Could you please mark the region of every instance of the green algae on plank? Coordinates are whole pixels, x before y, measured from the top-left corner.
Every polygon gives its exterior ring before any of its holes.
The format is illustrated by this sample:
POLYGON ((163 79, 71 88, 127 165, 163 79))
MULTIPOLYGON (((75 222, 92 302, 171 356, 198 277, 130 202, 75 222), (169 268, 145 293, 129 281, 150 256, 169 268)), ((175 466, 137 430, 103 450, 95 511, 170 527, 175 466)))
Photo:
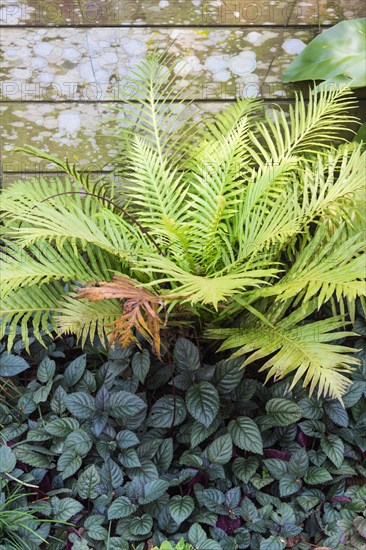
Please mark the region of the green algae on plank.
MULTIPOLYGON (((126 125, 122 113, 117 118, 114 105, 101 103, 77 104, 58 103, 42 104, 26 104, 11 103, 0 107, 3 121, 3 161, 4 185, 33 173, 38 177, 47 175, 58 170, 56 166, 40 159, 31 158, 22 153, 12 151, 14 147, 32 145, 62 159, 68 158, 71 163, 76 163, 78 168, 95 172, 108 171, 114 166, 117 152, 116 129, 126 125), (64 120, 74 120, 73 124, 65 126, 64 120)), ((217 113, 227 106, 229 102, 201 102, 190 105, 188 115, 192 113, 196 120, 209 119, 214 120, 217 113)), ((265 109, 269 114, 280 106, 286 113, 291 102, 278 100, 274 102, 266 102, 265 109)), ((360 101, 358 108, 353 114, 361 117, 365 107, 365 101, 360 101)))
POLYGON ((131 28, 101 28, 47 29, 2 29, 3 43, 2 96, 5 101, 88 101, 122 100, 139 90, 131 89, 131 72, 146 55, 158 47, 162 51, 169 50, 179 61, 180 77, 177 81, 177 87, 188 84, 190 78, 196 77, 190 88, 192 97, 210 100, 223 100, 250 95, 270 98, 291 96, 292 87, 285 87, 282 81, 283 70, 300 50, 316 35, 313 29, 284 30, 259 27, 241 30, 236 27, 201 29, 131 28))
MULTIPOLYGON (((46 161, 36 158, 31 158, 22 153, 13 151, 14 147, 19 147, 29 145, 39 148, 50 154, 63 159, 67 157, 71 163, 75 163, 82 169, 97 172, 110 169, 117 154, 116 128, 126 126, 122 112, 118 117, 113 105, 100 103, 78 104, 71 105, 67 103, 33 104, 12 103, 1 106, 4 132, 3 147, 3 169, 5 173, 14 173, 23 174, 32 173, 43 174, 59 170, 56 166, 46 161), (69 121, 68 125, 64 126, 65 119, 69 121)), ((226 106, 227 102, 203 102, 191 104, 185 116, 192 114, 194 120, 212 118, 226 106)), ((266 108, 273 109, 273 105, 269 104, 266 108)))
POLYGON ((87 25, 92 26, 115 25, 193 25, 206 26, 229 25, 271 26, 302 25, 316 25, 333 24, 344 19, 351 19, 365 16, 361 0, 255 0, 174 0, 66 0, 62 2, 55 0, 1 0, 0 23, 4 25, 71 26, 87 25))
MULTIPOLYGON (((29 157, 19 152, 13 152, 13 148, 28 145, 34 146, 63 159, 67 157, 71 162, 75 162, 85 170, 98 171, 109 169, 118 152, 116 146, 116 128, 126 126, 123 112, 117 113, 110 104, 96 103, 77 103, 73 104, 65 103, 34 104, 18 103, 11 103, 0 107, 3 124, 3 172, 34 173, 57 171, 57 167, 43 160, 29 157)), ((212 116, 223 108, 223 103, 202 103, 189 106, 188 114, 192 113, 195 118, 199 120, 201 116, 212 116)))

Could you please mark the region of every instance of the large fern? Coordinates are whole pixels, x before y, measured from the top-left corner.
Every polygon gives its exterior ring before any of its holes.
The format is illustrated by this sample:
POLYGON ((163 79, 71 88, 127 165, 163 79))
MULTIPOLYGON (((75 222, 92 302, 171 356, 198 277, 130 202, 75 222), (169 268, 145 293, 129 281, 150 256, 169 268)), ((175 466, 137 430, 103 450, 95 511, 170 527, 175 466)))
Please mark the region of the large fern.
POLYGON ((193 325, 199 314, 209 337, 224 339, 222 349, 237 349, 236 355, 245 355, 245 364, 268 357, 263 368, 277 379, 295 371, 295 378, 319 392, 340 399, 348 384, 347 371, 356 363, 348 348, 335 344, 340 329, 352 318, 357 298, 365 296, 365 217, 364 154, 359 144, 344 142, 347 128, 355 119, 348 112, 355 105, 348 89, 323 90, 311 95, 307 104, 300 94, 288 115, 279 108, 268 116, 260 100, 240 100, 218 115, 216 121, 193 121, 192 101, 188 99, 189 86, 180 88, 172 57, 153 54, 134 71, 135 95, 125 101, 123 116, 130 126, 119 133, 121 152, 117 169, 122 186, 113 186, 103 180, 95 182, 69 164, 29 147, 28 153, 54 162, 68 174, 64 179, 31 179, 14 183, 2 193, 3 253, 2 285, 3 331, 13 332, 19 323, 26 338, 30 322, 38 339, 51 331, 76 333, 83 343, 95 336, 116 340, 121 329, 121 342, 131 341, 133 326, 158 346, 159 332, 166 318, 193 325), (342 317, 312 322, 310 316, 327 302, 340 304, 342 317), (162 323, 157 321, 156 312, 160 306, 162 323), (133 287, 134 298, 124 294, 133 287))

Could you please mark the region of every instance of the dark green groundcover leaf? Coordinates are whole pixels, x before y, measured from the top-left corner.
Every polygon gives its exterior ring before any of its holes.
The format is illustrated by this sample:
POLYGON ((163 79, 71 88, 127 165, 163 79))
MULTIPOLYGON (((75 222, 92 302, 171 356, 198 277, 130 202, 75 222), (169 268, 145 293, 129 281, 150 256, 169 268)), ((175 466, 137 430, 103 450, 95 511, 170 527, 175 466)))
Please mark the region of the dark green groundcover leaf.
POLYGON ((239 448, 247 451, 251 451, 255 453, 263 454, 262 439, 258 427, 253 420, 247 417, 238 417, 237 419, 233 420, 229 423, 228 428, 233 440, 234 444, 238 446, 239 448))
POLYGON ((15 376, 22 372, 30 367, 30 366, 22 357, 8 353, 9 352, 3 352, 0 357, 0 377, 8 377, 15 376))
POLYGON ((16 457, 11 449, 6 445, 2 445, 0 448, 0 474, 3 473, 9 473, 15 468, 16 464, 16 457))
POLYGON ((281 398, 275 398, 268 401, 266 405, 266 409, 269 415, 269 418, 273 426, 287 426, 296 422, 302 417, 302 411, 300 407, 295 403, 289 400, 281 398))
POLYGON ((328 85, 337 84, 346 85, 352 88, 358 88, 366 86, 365 44, 366 38, 366 18, 343 21, 326 30, 311 41, 303 51, 292 62, 284 72, 284 82, 293 82, 305 80, 324 80, 328 85))
MULTIPOLYGON (((247 378, 232 365, 200 365, 198 350, 190 341, 180 339, 169 379, 156 377, 155 359, 144 351, 124 353, 122 360, 115 348, 106 359, 91 349, 77 357, 72 339, 66 345, 61 341, 44 350, 32 343, 30 352, 39 362, 26 384, 13 377, 16 392, 0 403, 3 442, 0 446, 0 477, 7 493, 25 483, 34 487, 18 502, 53 521, 43 533, 50 540, 49 550, 133 550, 145 550, 148 543, 157 547, 181 550, 253 550, 283 548, 306 549, 312 544, 345 550, 362 541, 366 516, 366 490, 359 482, 366 475, 365 452, 366 371, 361 366, 355 370, 345 410, 332 400, 309 398, 302 388, 295 387, 292 393, 284 392, 290 381, 265 386, 247 378), (187 389, 172 386, 171 381, 178 375, 186 375, 185 368, 194 377, 187 389), (38 401, 39 390, 48 387, 50 393, 46 401, 38 401), (64 521, 76 526, 65 529, 59 522, 64 521), (67 357, 68 349, 74 350, 70 361, 67 357)), ((30 550, 36 550, 34 538, 24 530, 21 542, 28 541, 30 550)), ((28 356, 24 353, 22 360, 28 365, 28 356)))
POLYGON ((219 395, 215 387, 211 383, 203 381, 198 384, 193 385, 188 388, 186 396, 186 404, 188 410, 193 417, 207 428, 212 424, 218 412, 219 406, 219 395))

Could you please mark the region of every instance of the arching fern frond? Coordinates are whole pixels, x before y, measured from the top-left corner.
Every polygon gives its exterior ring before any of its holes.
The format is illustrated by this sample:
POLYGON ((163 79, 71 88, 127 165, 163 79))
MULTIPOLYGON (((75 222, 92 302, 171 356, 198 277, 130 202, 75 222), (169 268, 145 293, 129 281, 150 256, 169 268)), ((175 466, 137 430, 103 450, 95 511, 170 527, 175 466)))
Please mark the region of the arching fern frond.
POLYGON ((78 281, 82 283, 98 279, 107 279, 111 277, 111 271, 117 267, 116 262, 112 262, 109 254, 104 254, 103 258, 99 257, 98 249, 93 250, 89 245, 83 253, 76 253, 71 244, 66 241, 62 247, 57 249, 45 241, 25 248, 20 247, 13 243, 6 243, 6 246, 0 254, 2 264, 1 273, 1 295, 5 296, 13 290, 26 286, 39 285, 55 281, 78 281))
MULTIPOLYGON (((364 282, 366 259, 366 240, 362 234, 357 234, 350 238, 345 239, 342 234, 344 227, 340 226, 329 239, 325 238, 324 230, 319 227, 311 242, 300 251, 294 264, 283 279, 271 289, 278 297, 284 300, 297 296, 297 302, 305 303, 316 297, 318 309, 333 296, 338 300, 346 297, 351 303, 359 296, 366 296, 366 287, 364 282)), ((264 293, 271 293, 264 289, 264 293)))
POLYGON ((250 156, 248 150, 249 140, 248 136, 249 122, 247 116, 243 116, 226 136, 220 137, 215 143, 207 142, 196 159, 192 160, 187 185, 189 187, 187 207, 191 221, 190 226, 190 240, 193 251, 201 265, 206 265, 206 271, 213 270, 220 258, 220 254, 233 258, 234 256, 232 249, 225 237, 228 232, 227 221, 237 213, 241 188, 238 184, 244 167, 250 156))
POLYGON ((96 302, 90 302, 86 300, 77 300, 75 295, 70 295, 65 297, 64 301, 59 304, 58 309, 59 313, 56 320, 58 328, 61 332, 68 334, 75 334, 83 347, 87 341, 93 342, 96 335, 100 340, 104 345, 113 332, 115 321, 121 316, 122 312, 121 307, 118 300, 107 300, 96 302))
MULTIPOLYGON (((343 395, 350 383, 350 379, 346 376, 359 361, 347 353, 353 353, 355 349, 329 343, 340 338, 336 330, 345 326, 344 322, 338 318, 301 324, 291 322, 291 315, 271 326, 262 322, 257 318, 251 317, 247 323, 238 329, 229 329, 213 330, 208 333, 211 338, 226 338, 220 349, 225 350, 239 348, 232 357, 239 357, 250 354, 244 362, 243 366, 270 356, 260 370, 268 370, 267 381, 271 376, 278 380, 296 371, 293 381, 292 387, 302 378, 304 387, 310 385, 310 395, 316 390, 318 397, 322 395, 341 400, 343 395)), ((350 336, 355 333, 342 331, 342 337, 350 336)))
POLYGON ((350 115, 349 110, 355 107, 351 90, 344 88, 335 87, 331 90, 321 90, 316 94, 309 93, 309 98, 307 104, 302 94, 297 94, 295 104, 289 106, 289 122, 283 110, 273 110, 271 116, 267 116, 266 122, 257 124, 258 138, 252 133, 252 140, 256 150, 252 151, 259 163, 266 162, 281 163, 292 155, 317 154, 323 149, 333 148, 335 140, 343 140, 340 134, 348 129, 351 121, 357 121, 357 118, 350 115))
POLYGON ((60 300, 65 293, 63 286, 57 282, 52 284, 44 284, 40 286, 36 285, 20 288, 9 293, 5 298, 0 301, 0 312, 1 316, 0 329, 0 337, 1 339, 8 330, 8 349, 10 350, 16 334, 17 326, 20 325, 23 339, 27 348, 29 344, 28 331, 28 323, 32 327, 34 336, 43 344, 43 334, 51 335, 53 313, 59 309, 60 300))
POLYGON ((136 136, 133 140, 130 155, 132 163, 132 169, 130 175, 130 183, 126 188, 133 199, 132 205, 141 223, 149 227, 157 227, 163 230, 166 228, 170 230, 172 226, 180 220, 182 207, 186 192, 181 181, 181 175, 175 170, 171 170, 167 159, 158 155, 145 139, 136 136))
POLYGON ((242 266, 241 270, 233 273, 227 268, 211 277, 200 276, 187 272, 180 268, 173 262, 166 258, 148 257, 140 262, 141 268, 143 268, 148 272, 163 274, 159 277, 155 276, 153 281, 145 287, 152 286, 161 285, 168 282, 172 284, 173 290, 164 294, 168 297, 171 295, 172 299, 179 298, 180 303, 187 302, 194 304, 198 303, 207 304, 211 304, 216 310, 219 302, 224 302, 230 296, 248 287, 257 287, 267 284, 266 279, 275 276, 278 270, 270 267, 265 263, 255 265, 242 266))
POLYGON ((50 155, 39 149, 33 146, 28 146, 26 147, 18 147, 14 149, 14 152, 21 152, 31 156, 45 160, 57 166, 63 172, 69 175, 73 178, 74 186, 75 187, 100 196, 105 196, 107 192, 107 188, 103 186, 103 181, 100 177, 94 180, 91 174, 87 171, 82 171, 78 170, 76 164, 71 164, 67 158, 64 161, 53 155, 50 155))
POLYGON ((82 197, 77 193, 73 196, 68 193, 73 193, 75 189, 70 179, 66 178, 61 179, 56 177, 44 178, 39 178, 31 177, 26 180, 20 180, 16 181, 2 191, 0 208, 2 217, 5 221, 9 218, 22 222, 24 214, 30 211, 41 203, 46 202, 50 205, 59 204, 67 207, 72 196, 72 201, 80 206, 82 205, 82 197))
POLYGON ((303 188, 301 204, 305 224, 318 218, 323 223, 328 219, 332 224, 337 226, 340 222, 345 221, 352 225, 361 218, 361 224, 365 225, 365 167, 366 153, 359 144, 349 144, 336 151, 317 157, 314 165, 305 166, 302 172, 303 176, 302 184, 303 188))
POLYGON ((128 86, 131 93, 124 98, 124 106, 118 109, 123 111, 124 123, 129 125, 134 131, 149 141, 160 157, 167 152, 171 160, 171 166, 175 165, 179 157, 174 154, 184 147, 195 132, 200 122, 193 120, 195 113, 189 108, 195 99, 191 92, 192 86, 192 79, 184 85, 179 82, 184 68, 184 61, 173 54, 154 52, 130 72, 128 86))

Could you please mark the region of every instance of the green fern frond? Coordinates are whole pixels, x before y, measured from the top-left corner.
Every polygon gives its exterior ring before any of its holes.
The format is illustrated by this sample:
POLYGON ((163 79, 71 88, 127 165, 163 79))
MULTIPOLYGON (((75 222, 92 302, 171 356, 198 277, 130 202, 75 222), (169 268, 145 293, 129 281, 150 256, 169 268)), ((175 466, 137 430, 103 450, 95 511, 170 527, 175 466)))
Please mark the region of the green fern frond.
POLYGON ((70 243, 65 242, 62 247, 56 249, 46 242, 31 245, 25 249, 18 246, 14 243, 5 243, 5 247, 0 254, 0 258, 2 262, 1 275, 1 295, 6 296, 9 292, 25 286, 39 285, 56 281, 78 281, 83 283, 99 279, 108 280, 111 276, 111 270, 117 266, 105 253, 103 259, 99 257, 98 248, 94 251, 88 246, 83 254, 76 253, 70 243))
MULTIPOLYGON (((2 192, 0 208, 2 217, 6 223, 7 217, 22 222, 24 213, 30 211, 35 207, 41 203, 46 202, 50 205, 54 204, 54 197, 57 197, 57 204, 67 206, 70 200, 70 193, 76 191, 72 184, 71 180, 67 178, 61 179, 56 177, 44 178, 39 178, 31 177, 26 180, 20 180, 16 181, 10 186, 5 188, 2 192)), ((73 195, 73 201, 81 205, 81 197, 77 194, 73 195)))
POLYGON ((133 168, 130 175, 130 184, 126 187, 133 199, 133 206, 139 217, 140 222, 149 227, 169 228, 178 222, 181 216, 182 204, 184 200, 186 191, 182 186, 181 175, 175 170, 171 170, 167 159, 158 155, 145 139, 136 136, 133 140, 130 155, 133 168))
POLYGON ((14 239, 21 247, 29 246, 37 242, 45 241, 51 243, 55 243, 58 248, 62 248, 66 242, 72 244, 76 250, 78 246, 85 249, 89 244, 98 247, 122 259, 130 260, 133 247, 133 233, 130 229, 130 225, 126 226, 126 231, 121 234, 121 217, 103 209, 96 211, 94 207, 89 208, 88 202, 81 204, 71 195, 66 206, 55 199, 50 202, 41 202, 29 209, 28 204, 22 208, 18 205, 18 210, 14 218, 23 223, 7 227, 6 232, 8 238, 14 239), (106 212, 105 218, 101 215, 106 212))
POLYGON ((245 206, 245 198, 238 218, 242 222, 236 224, 232 234, 237 237, 239 244, 239 251, 238 258, 243 260, 256 254, 270 253, 272 257, 278 257, 279 250, 283 249, 284 245, 300 232, 301 228, 301 217, 294 190, 284 191, 274 198, 273 203, 269 205, 269 201, 264 199, 256 204, 254 208, 247 212, 245 206))
POLYGON ((226 247, 228 257, 233 256, 233 252, 225 237, 228 231, 227 221, 237 213, 241 189, 238 182, 246 162, 249 158, 248 148, 249 142, 248 133, 249 125, 248 116, 243 116, 226 136, 217 139, 215 143, 208 142, 196 159, 191 162, 191 170, 187 184, 189 188, 188 196, 189 200, 187 207, 191 220, 191 242, 195 248, 194 251, 203 264, 208 264, 212 269, 219 260, 220 250, 224 255, 226 247))
POLYGON ((236 129, 242 120, 245 119, 250 122, 251 126, 252 126, 255 119, 258 123, 258 119, 261 115, 262 103, 260 100, 252 98, 246 98, 244 99, 239 99, 234 103, 230 105, 223 111, 216 114, 214 122, 209 121, 204 127, 204 132, 200 135, 204 138, 213 142, 220 140, 224 137, 228 137, 231 132, 236 129))
MULTIPOLYGON (((345 326, 344 322, 338 318, 303 324, 293 324, 290 317, 270 326, 252 317, 251 322, 238 329, 226 329, 209 331, 209 337, 226 339, 220 350, 226 350, 234 348, 240 348, 232 357, 239 357, 250 353, 248 358, 243 362, 243 367, 253 362, 271 356, 260 370, 268 370, 267 381, 271 376, 278 380, 296 371, 291 388, 303 377, 303 387, 310 385, 310 395, 317 389, 317 395, 329 396, 340 401, 351 380, 346 376, 359 361, 353 356, 347 354, 355 349, 329 343, 340 338, 338 333, 334 331, 345 326)), ((354 335, 354 333, 342 331, 342 337, 354 335)))
POLYGON ((88 172, 78 170, 75 163, 71 165, 67 158, 63 161, 55 156, 54 155, 50 155, 39 149, 33 146, 29 146, 25 147, 18 147, 14 149, 14 152, 21 152, 31 156, 45 160, 57 166, 63 172, 70 175, 73 179, 75 183, 79 184, 80 189, 104 197, 107 190, 103 185, 103 181, 100 177, 95 181, 93 181, 91 174, 88 172))
MULTIPOLYGON (((148 272, 163 274, 163 277, 155 277, 153 281, 148 286, 152 286, 161 285, 165 283, 172 283, 173 289, 170 293, 173 299, 178 295, 180 303, 188 302, 192 304, 200 303, 213 305, 216 310, 219 302, 224 302, 230 296, 248 287, 257 287, 267 284, 266 279, 275 276, 278 270, 267 266, 243 266, 242 271, 231 273, 227 267, 223 272, 217 272, 214 277, 200 276, 187 272, 180 268, 173 262, 166 258, 160 257, 150 257, 140 262, 141 267, 148 272)), ((169 296, 169 291, 164 294, 169 296)))
POLYGON ((0 312, 1 316, 0 331, 0 339, 8 332, 8 349, 11 349, 16 334, 17 326, 20 325, 23 339, 27 348, 29 347, 28 326, 28 322, 32 327, 34 336, 43 344, 43 337, 42 333, 51 335, 52 325, 51 326, 53 313, 59 309, 60 300, 65 293, 63 286, 57 282, 52 284, 35 285, 19 288, 9 293, 5 298, 0 301, 0 312))
POLYGON ((181 150, 194 133, 199 124, 193 120, 194 114, 190 108, 195 99, 191 94, 192 80, 183 86, 178 82, 184 66, 173 54, 154 52, 134 69, 129 76, 129 88, 132 93, 125 98, 125 106, 116 108, 123 112, 124 123, 129 125, 132 130, 145 138, 157 152, 160 158, 165 152, 170 157, 172 166, 178 158, 174 153, 181 150))
POLYGON ((68 334, 75 334, 83 348, 87 340, 93 341, 97 335, 103 345, 113 329, 112 325, 121 315, 122 311, 118 300, 104 300, 96 302, 88 302, 87 300, 75 299, 76 295, 70 295, 65 297, 64 301, 59 304, 58 309, 59 313, 56 320, 58 328, 61 332, 68 334))
POLYGON ((323 229, 318 229, 311 242, 300 251, 294 264, 283 279, 271 289, 282 301, 297 296, 297 302, 301 301, 305 303, 316 297, 318 309, 333 296, 338 300, 345 298, 351 302, 355 301, 358 296, 366 296, 366 287, 364 282, 366 259, 365 251, 366 247, 366 241, 361 233, 347 239, 341 238, 344 227, 340 226, 327 242, 323 229))
POLYGON ((296 102, 289 106, 289 122, 283 110, 273 110, 271 116, 267 116, 266 123, 258 123, 257 128, 259 134, 258 138, 252 133, 252 140, 258 153, 254 149, 252 152, 259 163, 268 162, 279 164, 293 155, 314 154, 319 153, 322 149, 333 148, 335 140, 341 140, 340 134, 348 129, 351 121, 357 121, 357 118, 350 115, 349 110, 355 107, 351 91, 346 88, 335 88, 331 90, 321 90, 316 94, 309 93, 309 98, 307 104, 301 94, 296 94, 296 102))
POLYGON ((326 155, 318 156, 315 165, 304 166, 303 173, 302 213, 305 223, 321 218, 322 222, 327 219, 331 220, 332 224, 338 224, 341 220, 347 221, 351 226, 357 219, 361 218, 361 224, 365 224, 365 178, 364 173, 366 154, 360 145, 346 145, 335 152, 331 152, 326 155))

